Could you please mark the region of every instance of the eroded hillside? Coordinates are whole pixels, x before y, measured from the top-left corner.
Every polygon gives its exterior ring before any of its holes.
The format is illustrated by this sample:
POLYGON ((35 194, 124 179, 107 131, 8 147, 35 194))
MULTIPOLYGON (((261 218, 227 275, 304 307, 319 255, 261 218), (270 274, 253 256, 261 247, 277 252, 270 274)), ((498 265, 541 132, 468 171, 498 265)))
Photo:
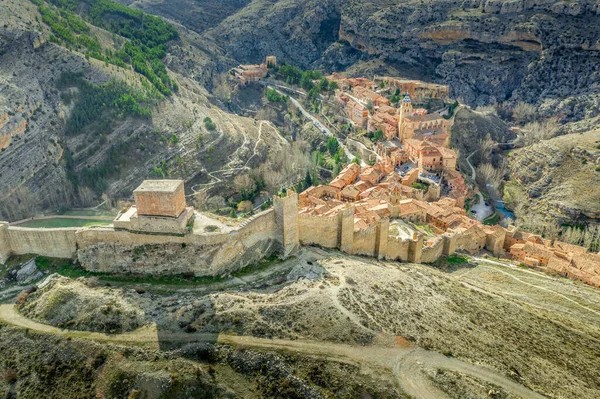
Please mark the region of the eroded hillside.
POLYGON ((548 140, 511 152, 508 158, 511 178, 505 189, 505 200, 515 208, 517 217, 522 218, 525 225, 533 221, 533 219, 554 220, 562 224, 581 224, 600 219, 600 190, 600 131, 596 130, 581 134, 570 134, 548 140))
MULTIPOLYGON (((286 61, 306 67, 315 66, 331 70, 349 69, 364 70, 371 74, 389 71, 402 76, 423 78, 451 85, 453 96, 473 105, 509 101, 525 101, 538 104, 541 112, 548 115, 559 114, 566 119, 582 119, 598 115, 598 96, 599 18, 597 4, 586 0, 574 2, 548 1, 540 3, 497 1, 407 1, 360 1, 356 0, 298 1, 281 0, 276 2, 255 0, 239 10, 222 9, 227 18, 203 34, 220 44, 231 57, 243 62, 257 62, 266 54, 273 54, 286 61)), ((144 0, 133 4, 143 8, 144 0)))
MULTIPOLYGON (((72 280, 54 275, 41 284, 36 292, 20 296, 17 310, 10 305, 0 305, 0 321, 44 334, 26 342, 19 355, 8 345, 0 346, 1 355, 12 362, 23 358, 22 352, 35 354, 46 345, 46 334, 53 335, 61 347, 70 349, 81 356, 96 360, 98 348, 108 355, 97 362, 104 367, 95 383, 85 379, 98 373, 95 367, 84 367, 76 381, 79 389, 108 393, 106 397, 116 397, 105 389, 118 382, 124 396, 132 391, 161 392, 140 375, 146 372, 163 382, 178 365, 181 378, 174 378, 171 388, 187 386, 189 367, 204 369, 209 365, 216 370, 210 386, 232 389, 231 397, 256 397, 238 389, 245 383, 259 397, 304 398, 354 398, 367 393, 373 397, 418 397, 436 399, 447 397, 479 397, 490 392, 497 397, 560 398, 564 397, 595 398, 600 390, 597 367, 600 306, 598 291, 581 283, 483 259, 430 266, 377 261, 316 249, 305 249, 289 260, 252 269, 231 279, 179 286, 157 283, 123 283, 105 276, 72 280), (121 358, 108 345, 126 342, 133 347, 121 358), (165 364, 167 356, 172 363, 161 373, 149 372, 165 364), (279 379, 279 388, 288 387, 283 391, 264 391, 279 379), (277 356, 259 354, 254 351, 280 351, 277 356), (338 384, 344 377, 352 377, 352 383, 338 384), (233 344, 241 349, 234 351, 222 344, 233 344), (123 380, 115 371, 120 370, 129 377, 123 380), (99 342, 81 353, 91 341, 99 342), (256 376, 266 384, 254 385, 256 376), (141 351, 137 347, 150 348, 157 352, 141 351), (308 354, 313 361, 302 360, 308 354)), ((14 389, 36 388, 29 377, 33 363, 22 360, 10 365, 16 373, 14 389)), ((10 343, 19 333, 5 326, 0 338, 10 343)), ((56 355, 57 366, 69 361, 56 355)), ((0 382, 0 392, 9 388, 0 382)), ((199 371, 199 384, 205 375, 199 371)))
MULTIPOLYGON (((75 35, 75 45, 56 37, 57 29, 46 23, 37 6, 27 0, 11 0, 3 3, 0 15, 0 73, 2 84, 0 95, 0 183, 3 188, 0 211, 5 219, 13 220, 31 215, 38 210, 63 206, 88 206, 99 201, 104 193, 110 198, 127 196, 140 181, 150 176, 183 178, 188 181, 209 184, 216 180, 208 172, 220 170, 231 175, 259 165, 270 155, 279 153, 288 144, 274 127, 225 112, 211 102, 211 97, 204 87, 221 68, 216 66, 219 58, 208 55, 209 41, 196 41, 195 34, 182 27, 178 38, 169 41, 164 61, 167 68, 161 78, 167 87, 163 88, 160 81, 151 81, 115 57, 128 39, 74 17, 88 34, 75 35), (94 41, 85 47, 84 36, 94 41), (94 46, 100 46, 99 54, 94 46)), ((64 12, 50 8, 53 16, 64 12)), ((151 72, 143 72, 153 78, 151 72)))

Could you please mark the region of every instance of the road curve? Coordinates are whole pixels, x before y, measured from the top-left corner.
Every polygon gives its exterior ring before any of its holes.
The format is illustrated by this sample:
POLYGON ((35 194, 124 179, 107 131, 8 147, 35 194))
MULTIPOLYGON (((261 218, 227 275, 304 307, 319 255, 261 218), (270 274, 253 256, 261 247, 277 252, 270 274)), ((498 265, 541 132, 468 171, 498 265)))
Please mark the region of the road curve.
MULTIPOLYGON (((337 137, 325 126, 314 116, 303 107, 301 103, 292 96, 288 96, 290 100, 301 112, 307 119, 311 120, 316 127, 325 135, 329 137, 337 137)), ((339 145, 341 146, 345 153, 348 158, 349 163, 356 157, 347 147, 341 140, 338 140, 339 145)), ((278 88, 267 85, 267 88, 270 88, 276 91, 281 95, 285 95, 285 93, 281 92, 278 88)), ((361 162, 361 166, 365 167, 368 166, 362 159, 361 162)))
POLYGON ((284 350, 313 355, 317 354, 342 361, 364 364, 392 371, 403 391, 412 397, 418 399, 444 399, 446 395, 434 386, 423 372, 423 368, 435 369, 439 368, 451 370, 470 375, 501 387, 505 390, 523 398, 544 399, 545 397, 513 381, 490 368, 466 362, 431 351, 420 348, 376 345, 365 347, 306 340, 267 339, 248 336, 239 336, 223 334, 173 332, 159 333, 155 326, 149 326, 127 333, 110 335, 102 333, 59 329, 27 318, 20 314, 12 304, 0 305, 0 321, 18 327, 42 333, 101 342, 135 344, 157 348, 160 342, 209 342, 236 345, 273 350, 284 350))

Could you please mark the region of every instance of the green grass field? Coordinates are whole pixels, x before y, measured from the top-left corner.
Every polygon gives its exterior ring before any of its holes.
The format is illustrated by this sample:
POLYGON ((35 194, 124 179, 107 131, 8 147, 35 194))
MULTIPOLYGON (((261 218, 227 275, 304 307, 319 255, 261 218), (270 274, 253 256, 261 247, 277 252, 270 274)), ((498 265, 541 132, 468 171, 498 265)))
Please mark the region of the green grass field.
POLYGON ((112 222, 112 220, 96 220, 83 218, 79 219, 63 218, 58 217, 52 219, 34 220, 20 224, 19 223, 19 227, 40 228, 55 228, 78 227, 83 227, 97 225, 110 225, 112 222))

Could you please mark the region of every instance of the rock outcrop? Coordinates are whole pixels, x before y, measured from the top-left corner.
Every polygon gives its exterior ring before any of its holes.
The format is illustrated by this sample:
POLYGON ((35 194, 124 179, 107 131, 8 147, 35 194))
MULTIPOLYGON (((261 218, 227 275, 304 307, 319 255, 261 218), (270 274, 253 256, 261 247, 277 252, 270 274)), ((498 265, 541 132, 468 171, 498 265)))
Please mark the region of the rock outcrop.
POLYGON ((473 106, 505 101, 525 101, 538 104, 541 111, 550 114, 560 113, 567 121, 598 115, 598 68, 600 25, 598 5, 591 1, 566 2, 553 0, 539 1, 462 1, 438 0, 425 3, 417 1, 373 1, 351 0, 304 1, 281 0, 274 3, 254 0, 245 7, 232 13, 218 25, 206 31, 203 36, 220 44, 230 56, 242 62, 258 62, 267 54, 274 54, 280 59, 305 67, 318 67, 330 70, 346 69, 369 61, 369 73, 390 71, 408 77, 423 78, 450 85, 454 96, 473 106))
POLYGON ((505 188, 505 200, 514 208, 517 217, 526 220, 536 215, 545 220, 553 219, 562 224, 575 225, 591 223, 597 223, 600 218, 600 190, 600 148, 600 131, 596 130, 581 134, 571 134, 544 141, 525 148, 513 151, 509 156, 510 182, 505 188))

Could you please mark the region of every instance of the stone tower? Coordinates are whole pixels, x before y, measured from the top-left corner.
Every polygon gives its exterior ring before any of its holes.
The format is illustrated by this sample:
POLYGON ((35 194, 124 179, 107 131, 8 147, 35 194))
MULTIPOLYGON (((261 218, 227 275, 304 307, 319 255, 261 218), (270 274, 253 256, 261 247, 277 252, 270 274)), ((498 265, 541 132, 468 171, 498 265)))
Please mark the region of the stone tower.
POLYGON ((268 68, 273 68, 277 67, 277 60, 276 56, 267 56, 266 59, 265 63, 268 68))
POLYGON ((277 237, 281 244, 281 254, 283 258, 287 258, 288 256, 299 248, 298 213, 298 194, 292 190, 288 190, 286 197, 274 196, 274 204, 275 218, 277 230, 277 237))
POLYGON ((386 256, 387 252, 388 239, 389 233, 389 218, 381 219, 377 225, 376 246, 376 255, 378 259, 382 259, 386 256))
POLYGON ((456 252, 457 242, 458 235, 455 233, 446 233, 442 236, 443 238, 443 255, 448 256, 452 255, 456 252))
POLYGON ((402 99, 398 113, 399 113, 399 119, 398 126, 399 138, 401 142, 411 137, 407 137, 405 122, 406 122, 405 118, 413 113, 413 106, 410 97, 407 93, 403 99, 402 99))
POLYGON ((338 214, 339 220, 339 232, 338 247, 342 252, 351 253, 353 245, 354 237, 354 214, 355 210, 353 205, 348 205, 345 209, 341 210, 338 214))
POLYGON ((422 254, 422 250, 424 241, 423 235, 420 234, 416 234, 416 237, 409 241, 408 256, 408 261, 412 263, 420 263, 422 254))

